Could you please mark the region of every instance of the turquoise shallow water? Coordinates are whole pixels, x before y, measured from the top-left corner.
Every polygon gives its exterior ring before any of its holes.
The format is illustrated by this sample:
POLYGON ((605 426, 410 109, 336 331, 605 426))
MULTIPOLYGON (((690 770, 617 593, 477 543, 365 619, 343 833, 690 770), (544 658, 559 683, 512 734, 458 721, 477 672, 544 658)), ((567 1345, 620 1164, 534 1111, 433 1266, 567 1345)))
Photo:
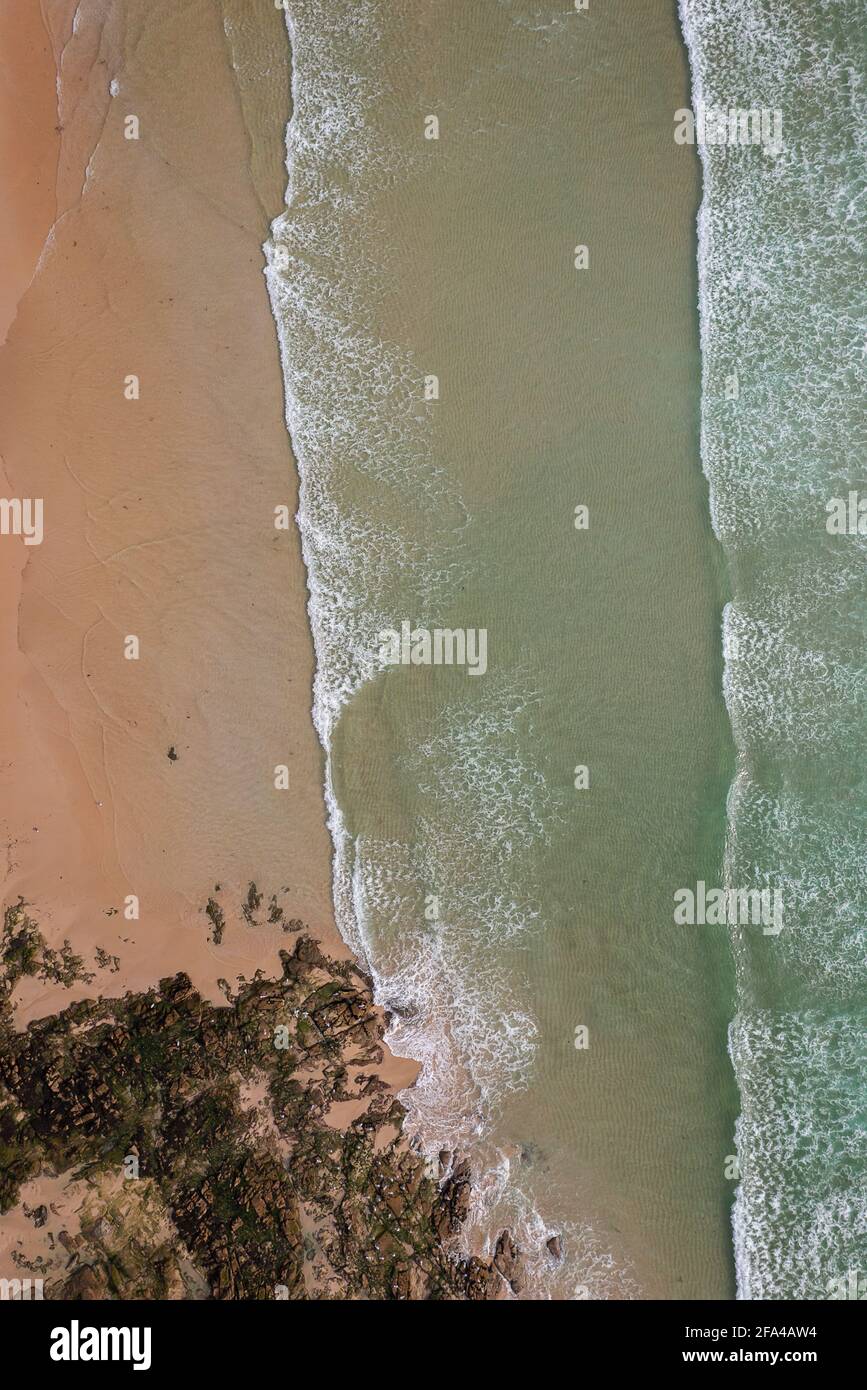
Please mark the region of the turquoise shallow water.
MULTIPOLYGON (((821 242, 822 219, 797 183, 804 159, 749 150, 707 159, 699 251, 703 338, 698 338, 695 215, 700 195, 698 151, 674 142, 674 111, 690 103, 686 55, 672 5, 575 8, 516 0, 474 4, 289 0, 294 112, 287 136, 288 202, 269 243, 269 286, 281 340, 290 430, 301 476, 301 522, 317 661, 314 714, 326 754, 337 917, 392 1012, 391 1046, 424 1064, 408 1102, 410 1135, 430 1152, 457 1148, 471 1157, 478 1182, 467 1240, 480 1245, 508 1223, 530 1255, 530 1297, 730 1297, 735 1290, 731 1235, 735 1116, 741 1174, 735 1224, 741 1293, 763 1297, 804 1266, 817 1194, 794 1181, 814 1159, 828 1235, 809 1278, 855 1257, 841 1213, 854 1196, 849 1074, 859 970, 850 900, 858 777, 844 761, 845 730, 854 735, 856 550, 836 550, 811 528, 830 477, 843 486, 839 419, 849 397, 847 240, 821 242), (778 937, 674 924, 673 894, 699 881, 785 888, 786 928, 778 937), (411 627, 486 630, 487 670, 475 680, 459 667, 380 663, 379 633, 411 627), (787 1170, 792 1118, 807 1114, 832 1039, 847 1061, 824 1096, 833 1111, 826 1154, 799 1128, 795 1168, 787 1170), (783 223, 815 238, 801 268, 819 297, 806 324, 783 319, 795 301, 790 241, 772 237, 775 197, 783 223), (843 323, 830 369, 831 409, 808 335, 843 323), (742 391, 734 412, 719 398, 734 355, 742 391), (827 908, 824 937, 798 924, 827 908), (556 1231, 565 1255, 555 1262, 544 1243, 556 1231), (575 506, 589 507, 589 529, 575 529, 575 506), (574 267, 577 245, 589 247, 589 269, 574 267)), ((693 3, 682 10, 696 81, 752 105, 769 88, 769 42, 754 35, 798 22, 795 10, 693 3)), ((848 160, 829 158, 826 192, 842 216, 848 160)), ((821 43, 815 71, 779 58, 783 77, 821 83, 821 43)))
POLYGON ((864 718, 867 536, 827 533, 828 502, 864 485, 864 297, 861 265, 865 224, 863 7, 851 0, 779 4, 772 0, 683 0, 681 12, 693 70, 694 104, 778 109, 783 121, 783 149, 706 147, 699 251, 703 358, 702 460, 710 482, 714 524, 728 554, 734 593, 725 615, 725 693, 737 745, 737 770, 728 803, 727 882, 744 887, 770 887, 781 893, 785 927, 775 938, 746 930, 732 933, 738 974, 738 1011, 729 1037, 740 1094, 737 1146, 741 1170, 734 1220, 739 1295, 748 1298, 829 1298, 867 1259, 865 872, 864 718))

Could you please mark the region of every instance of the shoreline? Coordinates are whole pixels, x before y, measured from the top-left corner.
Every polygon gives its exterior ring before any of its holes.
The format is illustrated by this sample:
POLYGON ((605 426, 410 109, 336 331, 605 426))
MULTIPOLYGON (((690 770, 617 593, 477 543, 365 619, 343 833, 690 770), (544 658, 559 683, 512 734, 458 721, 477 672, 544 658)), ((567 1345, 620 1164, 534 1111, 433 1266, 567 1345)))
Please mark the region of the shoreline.
MULTIPOLYGON (((726 878, 726 861, 730 828, 730 804, 741 770, 741 755, 729 701, 728 629, 735 588, 729 553, 723 541, 718 525, 712 474, 707 466, 703 444, 705 421, 705 395, 707 304, 705 283, 706 267, 707 169, 703 144, 698 144, 696 155, 699 169, 700 198, 695 218, 695 239, 696 313, 700 361, 697 452, 700 466, 707 485, 708 516, 720 558, 724 598, 720 614, 719 643, 721 666, 720 686, 727 715, 730 745, 733 762, 724 808, 725 824, 721 878, 726 878)), ((696 111, 704 100, 700 69, 694 55, 695 36, 690 26, 685 0, 676 0, 677 18, 686 57, 691 108, 696 111)), ((740 1079, 732 1049, 732 1031, 737 1025, 739 1001, 736 994, 732 1001, 732 1015, 726 1035, 726 1052, 731 1069, 737 1112, 734 1119, 733 1142, 737 1149, 737 1134, 743 1107, 740 1079)), ((737 1219, 737 1193, 729 1209, 730 1256, 735 1300, 741 1292, 741 1262, 738 1246, 737 1219)))
POLYGON ((404 1112, 385 1077, 382 1016, 372 1006, 371 981, 353 962, 329 959, 307 935, 281 954, 281 975, 224 985, 224 1003, 214 1008, 180 971, 145 992, 81 1000, 16 1034, 9 1002, 22 976, 52 965, 38 926, 21 908, 6 913, 0 955, 0 1083, 11 1104, 0 1107, 3 1278, 36 1279, 45 1299, 501 1300, 521 1290, 520 1258, 506 1232, 488 1259, 451 1254, 468 1207, 468 1169, 453 1154, 443 1153, 434 1172, 407 1146, 402 1133, 404 1112))
MULTIPOLYGON (((155 50, 131 67, 123 48, 125 23, 134 39, 140 5, 130 4, 97 37, 84 15, 72 36, 72 5, 52 17, 63 73, 60 88, 60 216, 43 247, 39 272, 26 284, 0 362, 4 418, 2 448, 8 493, 38 492, 45 498, 45 543, 27 550, 11 535, 0 546, 3 565, 23 570, 20 596, 6 586, 6 672, 18 665, 18 681, 5 680, 2 693, 27 730, 10 739, 4 760, 10 806, 5 894, 34 903, 50 933, 74 930, 77 941, 116 947, 121 935, 93 917, 120 916, 130 891, 136 894, 149 943, 127 941, 121 954, 131 987, 154 977, 150 956, 168 950, 210 990, 223 964, 203 947, 211 862, 226 862, 212 847, 236 842, 222 885, 228 928, 221 952, 243 969, 274 949, 252 932, 243 910, 251 882, 286 901, 286 915, 303 915, 323 938, 333 933, 315 743, 300 688, 313 663, 301 603, 297 538, 268 531, 269 494, 292 498, 291 462, 278 410, 262 411, 250 458, 263 451, 256 507, 244 506, 232 464, 212 475, 213 447, 221 432, 250 428, 267 393, 268 317, 259 270, 264 174, 252 188, 246 164, 215 188, 213 222, 219 227, 234 207, 236 267, 220 305, 215 304, 213 267, 171 244, 170 202, 186 204, 189 215, 202 217, 202 180, 191 162, 226 102, 212 97, 175 151, 167 151, 162 129, 173 135, 190 95, 166 82, 164 125, 149 132, 155 149, 120 142, 125 88, 138 86, 141 104, 156 97, 155 50), (204 412, 211 376, 206 339, 216 307, 238 323, 237 339, 250 360, 234 391, 238 423, 224 410, 210 429, 204 412), (258 729, 266 754, 292 759, 292 813, 282 813, 266 762, 253 782, 247 769, 258 729), (130 282, 124 241, 143 246, 129 311, 136 342, 97 306, 130 282), (110 357, 139 367, 141 400, 124 400, 110 357), (244 607, 259 630, 237 642, 236 672, 224 664, 220 649, 248 623, 244 607), (222 524, 204 490, 214 482, 238 520, 222 524), (137 628, 140 665, 120 661, 125 631, 137 628), (265 563, 271 576, 264 604, 255 593, 255 566, 265 563), (195 539, 196 522, 212 533, 224 559, 195 539), (192 546, 185 552, 175 515, 189 518, 192 546), (152 370, 167 345, 174 376, 152 370), (158 179, 149 204, 140 182, 158 179), (185 459, 181 466, 162 463, 175 450, 185 459), (191 409, 204 439, 191 437, 191 409), (185 653, 169 626, 192 643, 185 653)), ((198 39, 212 81, 235 86, 224 36, 200 16, 187 36, 189 66, 198 39)), ((232 104, 224 133, 228 147, 246 145, 247 133, 232 104)), ((32 1004, 52 1012, 51 993, 32 1004)))
MULTIPOLYGON (((20 593, 5 586, 3 699, 17 712, 3 766, 9 805, 3 911, 38 925, 42 964, 16 979, 10 1025, 17 1040, 40 1036, 79 1009, 128 1006, 163 979, 184 977, 206 1007, 224 1007, 226 978, 273 973, 296 931, 320 945, 333 968, 358 970, 332 919, 330 852, 322 803, 322 761, 303 691, 312 689, 313 663, 298 532, 275 535, 268 515, 298 490, 281 410, 282 386, 262 274, 261 245, 270 224, 266 202, 286 180, 261 147, 255 168, 226 154, 249 146, 249 122, 264 118, 261 79, 244 31, 217 33, 209 19, 172 16, 163 40, 187 59, 173 81, 161 68, 159 44, 140 28, 142 5, 130 0, 94 38, 86 15, 72 34, 72 4, 52 22, 63 68, 57 138, 63 212, 42 250, 38 273, 9 288, 19 296, 8 342, 0 352, 0 395, 6 412, 0 445, 12 490, 37 492, 46 500, 46 543, 28 552, 10 536, 0 546, 4 567, 22 569, 20 593), (205 639, 205 673, 224 685, 204 710, 196 651, 164 650, 169 661, 134 692, 103 634, 137 630, 143 648, 162 643, 178 617, 187 643, 189 592, 205 639), (218 474, 235 527, 217 526, 223 565, 200 545, 187 567, 150 474, 160 471, 176 510, 212 529, 209 509, 222 434, 247 454, 241 468, 218 474), (275 812, 267 764, 291 759, 291 812, 275 812), (237 597, 246 591, 257 629, 255 647, 242 639, 233 672, 216 653, 250 621, 237 597), (265 756, 258 790, 231 746, 238 737, 265 756), (213 423, 193 403, 197 393, 207 404, 213 379, 230 398, 213 423), (208 254, 177 244, 177 228, 197 218, 208 254), (136 365, 142 399, 123 401, 115 373, 136 365), (235 346, 231 378, 212 368, 222 331, 235 346), (140 114, 141 142, 119 143, 124 113, 134 105, 140 114), (141 918, 125 922, 124 905, 131 890, 140 899, 141 918), (210 91, 229 80, 241 97, 229 103, 210 91), (124 245, 143 253, 130 284, 124 245), (223 862, 231 846, 226 875, 214 882, 209 865, 223 862), (184 785, 185 771, 200 759, 208 769, 184 785), (131 411, 143 427, 141 442, 128 435, 131 411), (184 471, 166 464, 176 449, 187 455, 184 471), (256 564, 268 566, 267 594, 255 579, 256 564), (123 514, 144 497, 147 506, 132 523, 123 514), (135 350, 122 330, 124 320, 136 325, 135 350), (127 299, 105 317, 99 303, 127 299), (142 547, 157 569, 137 567, 142 547), (208 164, 219 177, 204 196, 208 164), (141 156, 130 182, 129 155, 141 156), (176 585, 189 591, 179 608, 176 585)), ((391 1100, 414 1080, 418 1067, 380 1047, 372 1091, 391 1100)), ((0 1251, 26 1218, 20 1208, 0 1220, 0 1251)), ((37 1206, 40 1183, 59 1199, 58 1179, 45 1176, 28 1189, 28 1207, 37 1206)), ((367 1025, 385 1031, 384 1012, 372 1005, 367 1025)), ((465 1189, 466 1173, 456 1165, 450 1197, 465 1189)), ((84 1287, 80 1297, 112 1295, 84 1287)))

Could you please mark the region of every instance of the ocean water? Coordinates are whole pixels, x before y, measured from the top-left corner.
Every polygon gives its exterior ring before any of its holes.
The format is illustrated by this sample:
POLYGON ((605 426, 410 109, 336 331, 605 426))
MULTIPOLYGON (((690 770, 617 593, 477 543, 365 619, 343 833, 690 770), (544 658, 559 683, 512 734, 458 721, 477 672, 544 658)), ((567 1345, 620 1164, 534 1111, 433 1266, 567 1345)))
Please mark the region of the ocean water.
POLYGON ((699 453, 700 355, 694 225, 701 191, 698 155, 673 141, 673 113, 689 101, 689 72, 675 8, 666 1, 577 12, 568 0, 359 0, 287 0, 294 110, 287 134, 287 203, 266 246, 268 287, 280 338, 289 429, 301 479, 299 515, 317 660, 313 713, 323 748, 340 931, 367 962, 391 1019, 389 1045, 423 1063, 419 1082, 406 1096, 409 1134, 427 1153, 460 1152, 473 1162, 476 1198, 462 1241, 480 1251, 508 1224, 529 1256, 528 1297, 733 1296, 730 1159, 738 1105, 725 1038, 736 1005, 732 951, 725 931, 675 926, 672 895, 681 886, 722 876, 726 795, 736 767, 723 694, 722 619, 729 592, 699 453), (487 669, 473 677, 461 666, 382 663, 379 634, 408 622, 412 628, 485 630, 487 669), (589 269, 575 268, 578 245, 589 246, 589 269), (589 507, 589 528, 575 528, 577 506, 589 507), (564 1251, 558 1262, 545 1245, 557 1233, 564 1251))
POLYGON ((733 593, 725 612, 725 694, 737 748, 736 773, 729 796, 725 873, 728 884, 780 890, 784 925, 777 937, 741 929, 732 938, 737 968, 737 1012, 730 1030, 730 1050, 740 1093, 737 1146, 741 1175, 734 1212, 738 1296, 753 1299, 835 1297, 835 1287, 863 1287, 867 1265, 867 1018, 865 828, 864 715, 867 535, 827 533, 827 502, 864 486, 864 340, 865 125, 864 8, 853 0, 680 0, 692 71, 694 105, 776 109, 782 113, 783 149, 708 145, 703 150, 704 196, 698 225, 702 360, 702 460, 710 485, 714 527, 727 553, 733 593))

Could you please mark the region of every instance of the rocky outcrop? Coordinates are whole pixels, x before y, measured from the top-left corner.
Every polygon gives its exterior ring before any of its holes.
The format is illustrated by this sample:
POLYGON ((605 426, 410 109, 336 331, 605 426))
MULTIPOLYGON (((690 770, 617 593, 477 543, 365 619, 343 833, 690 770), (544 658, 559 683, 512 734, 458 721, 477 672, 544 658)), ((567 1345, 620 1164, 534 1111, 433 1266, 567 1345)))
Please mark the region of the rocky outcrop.
MULTIPOLYGON (((329 960, 309 936, 300 936, 282 957, 281 977, 240 980, 222 1007, 204 1000, 183 973, 163 980, 156 989, 119 998, 81 1001, 17 1034, 5 1008, 0 1066, 0 1208, 16 1205, 21 1184, 47 1172, 86 1182, 89 1195, 80 1233, 52 1243, 57 1253, 44 1269, 47 1297, 95 1298, 336 1299, 483 1299, 507 1297, 521 1289, 520 1256, 507 1232, 502 1235, 491 1258, 459 1259, 451 1253, 467 1214, 472 1189, 469 1168, 446 1157, 436 1178, 400 1136, 404 1111, 376 1069, 383 1056, 383 1023, 373 1004, 370 980, 351 962, 329 960), (333 1117, 341 1104, 353 1117, 341 1126, 333 1117)), ((11 951, 16 968, 40 955, 30 925, 11 951)))

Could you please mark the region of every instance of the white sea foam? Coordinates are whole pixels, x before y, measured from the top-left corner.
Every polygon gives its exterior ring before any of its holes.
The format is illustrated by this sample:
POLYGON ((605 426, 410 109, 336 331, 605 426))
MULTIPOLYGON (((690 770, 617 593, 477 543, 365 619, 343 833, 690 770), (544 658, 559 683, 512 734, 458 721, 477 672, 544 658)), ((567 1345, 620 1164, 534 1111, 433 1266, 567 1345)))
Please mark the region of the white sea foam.
POLYGON ((740 1296, 747 1299, 828 1299, 832 1282, 855 1270, 863 1277, 867 1234, 867 1181, 863 1129, 863 1078, 867 1061, 867 1038, 863 1018, 808 1009, 794 1015, 758 1009, 736 1019, 731 1028, 730 1053, 741 1083, 744 1105, 737 1127, 737 1147, 742 1176, 733 1217, 740 1296))
MULTIPOLYGON (((428 810, 416 820, 413 842, 357 840, 344 846, 351 866, 352 927, 370 964, 379 999, 395 1012, 387 1039, 394 1052, 423 1062, 420 1080, 403 1098, 409 1112, 407 1129, 429 1153, 456 1146, 477 1153, 495 1123, 500 1096, 528 1084, 535 1055, 537 1029, 518 992, 513 962, 507 967, 502 953, 535 924, 539 913, 533 896, 532 849, 545 834, 545 790, 535 791, 531 768, 521 753, 521 720, 526 711, 513 680, 490 681, 469 708, 459 699, 444 708, 427 735, 404 760, 403 774, 428 810), (429 893, 437 900, 429 921, 425 919, 424 904, 429 893)), ((501 1157, 489 1150, 489 1160, 497 1168, 501 1157)))
POLYGON ((694 103, 775 107, 782 110, 787 148, 773 160, 757 149, 702 148, 704 194, 698 221, 702 375, 701 459, 710 487, 713 524, 729 555, 735 596, 724 612, 725 695, 738 751, 738 772, 728 800, 726 882, 780 888, 784 902, 784 929, 772 944, 734 935, 740 1009, 730 1047, 742 1098, 736 1139, 743 1173, 733 1216, 740 1297, 829 1297, 827 1282, 865 1264, 865 1153, 855 1165, 851 1136, 863 1133, 851 1078, 864 1063, 865 967, 865 783, 853 751, 863 743, 865 538, 827 538, 824 501, 858 482, 863 458, 864 304, 857 264, 864 231, 864 73, 858 55, 861 17, 855 0, 818 0, 807 8, 760 0, 679 0, 691 66, 694 103))

